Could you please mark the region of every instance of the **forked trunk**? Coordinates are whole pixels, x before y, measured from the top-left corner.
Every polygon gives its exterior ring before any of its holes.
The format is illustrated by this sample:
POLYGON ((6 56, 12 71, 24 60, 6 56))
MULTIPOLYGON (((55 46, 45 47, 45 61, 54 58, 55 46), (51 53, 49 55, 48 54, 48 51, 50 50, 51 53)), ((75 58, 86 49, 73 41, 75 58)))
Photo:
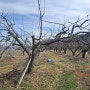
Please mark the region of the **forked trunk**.
POLYGON ((86 52, 86 50, 83 50, 82 53, 82 58, 85 58, 86 52))

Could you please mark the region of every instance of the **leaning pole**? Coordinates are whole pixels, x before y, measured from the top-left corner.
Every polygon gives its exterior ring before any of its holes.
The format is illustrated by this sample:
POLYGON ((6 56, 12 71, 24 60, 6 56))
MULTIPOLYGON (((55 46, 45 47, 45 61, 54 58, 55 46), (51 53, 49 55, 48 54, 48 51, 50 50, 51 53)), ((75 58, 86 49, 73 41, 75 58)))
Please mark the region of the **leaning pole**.
POLYGON ((18 80, 17 85, 16 83, 16 87, 17 89, 20 85, 26 73, 28 68, 31 61, 32 55, 31 56, 27 63, 26 64, 26 65, 21 74, 19 79, 18 80))

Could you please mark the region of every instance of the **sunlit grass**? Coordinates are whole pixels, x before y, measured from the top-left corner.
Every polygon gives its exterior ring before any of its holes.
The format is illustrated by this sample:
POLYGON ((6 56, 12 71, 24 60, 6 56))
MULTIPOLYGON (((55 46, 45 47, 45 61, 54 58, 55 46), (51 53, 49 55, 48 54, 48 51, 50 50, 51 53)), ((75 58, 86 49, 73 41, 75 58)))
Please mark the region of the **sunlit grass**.
POLYGON ((77 90, 78 85, 77 82, 77 78, 73 73, 68 71, 64 71, 62 75, 62 79, 59 80, 56 90, 77 90))

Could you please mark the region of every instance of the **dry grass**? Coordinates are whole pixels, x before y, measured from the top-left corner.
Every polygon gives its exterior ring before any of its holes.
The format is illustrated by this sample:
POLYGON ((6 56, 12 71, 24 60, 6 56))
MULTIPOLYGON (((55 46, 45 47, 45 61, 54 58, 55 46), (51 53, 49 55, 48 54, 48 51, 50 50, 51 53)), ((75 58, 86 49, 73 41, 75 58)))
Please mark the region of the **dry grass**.
MULTIPOLYGON (((89 86, 86 85, 86 80, 87 80, 89 84, 89 80, 88 79, 90 78, 89 76, 87 77, 86 75, 86 79, 83 79, 80 72, 82 72, 86 74, 89 74, 90 68, 90 57, 88 56, 85 60, 81 60, 81 58, 76 58, 72 56, 71 57, 69 51, 67 55, 56 53, 55 53, 52 51, 44 51, 46 52, 41 52, 39 56, 35 58, 34 67, 32 73, 25 76, 23 81, 20 86, 18 90, 89 90, 89 86), (53 60, 53 63, 50 63, 46 61, 49 59, 49 58, 53 60), (85 88, 87 89, 82 89, 85 88), (82 83, 83 82, 85 83, 82 83)), ((8 73, 8 72, 13 70, 13 68, 17 68, 17 70, 22 70, 23 67, 26 61, 27 56, 26 55, 22 56, 19 56, 15 54, 18 57, 12 58, 6 58, 6 57, 1 60, 0 69, 0 73, 3 74, 8 73)), ((13 74, 11 74, 11 78, 10 80, 6 79, 3 85, 1 83, 0 87, 0 90, 13 90, 15 89, 13 85, 13 74)))
POLYGON ((20 51, 18 49, 16 53, 16 50, 13 54, 13 56, 9 56, 5 55, 5 57, 1 58, 0 61, 0 74, 9 72, 10 71, 14 69, 15 68, 21 69, 22 68, 22 64, 24 64, 25 63, 27 59, 27 55, 25 54, 26 55, 21 55, 20 57, 19 53, 20 55, 20 51))

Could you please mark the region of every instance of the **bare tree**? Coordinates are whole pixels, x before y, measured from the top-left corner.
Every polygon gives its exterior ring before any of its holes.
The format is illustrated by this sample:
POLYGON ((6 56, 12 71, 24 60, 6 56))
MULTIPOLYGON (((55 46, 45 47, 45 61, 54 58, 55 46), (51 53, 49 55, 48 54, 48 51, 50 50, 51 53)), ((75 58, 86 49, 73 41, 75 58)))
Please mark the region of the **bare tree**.
MULTIPOLYGON (((57 44, 63 42, 63 44, 64 44, 62 48, 57 45, 52 48, 56 48, 56 52, 59 49, 63 49, 66 54, 67 47, 67 43, 70 43, 70 46, 76 39, 79 43, 80 42, 85 46, 82 46, 82 57, 86 57, 85 56, 86 51, 90 49, 90 43, 88 39, 88 42, 84 40, 79 38, 78 36, 81 34, 85 34, 89 32, 90 21, 89 16, 87 16, 81 19, 78 18, 78 19, 75 23, 67 22, 69 24, 65 25, 67 24, 62 24, 54 22, 48 21, 43 20, 43 18, 44 14, 46 13, 41 11, 41 7, 40 0, 38 0, 39 16, 40 33, 38 38, 34 35, 32 35, 28 33, 28 34, 32 40, 31 43, 29 40, 27 36, 24 38, 21 37, 23 36, 18 34, 14 28, 14 24, 10 21, 2 14, 1 17, 2 18, 0 22, 0 35, 1 39, 0 42, 2 42, 6 43, 5 48, 1 51, 0 56, 1 58, 3 54, 11 45, 16 45, 21 47, 23 50, 23 52, 26 52, 28 56, 28 62, 19 80, 18 85, 19 86, 26 72, 29 73, 31 72, 33 65, 34 60, 36 55, 38 52, 40 48, 40 46, 44 46, 42 45, 48 46, 53 43, 55 44, 55 43, 57 44), (46 39, 48 40, 42 40, 42 23, 43 21, 46 22, 60 25, 62 27, 60 32, 55 35, 55 38, 51 39, 51 38, 46 39), (8 33, 6 34, 2 33, 4 32, 8 33), (87 30, 88 31, 83 31, 83 30, 87 30), (85 47, 89 46, 88 47, 88 48, 85 47)), ((75 44, 75 48, 74 46, 72 47, 76 50, 72 50, 73 54, 74 55, 77 50, 75 44)))

